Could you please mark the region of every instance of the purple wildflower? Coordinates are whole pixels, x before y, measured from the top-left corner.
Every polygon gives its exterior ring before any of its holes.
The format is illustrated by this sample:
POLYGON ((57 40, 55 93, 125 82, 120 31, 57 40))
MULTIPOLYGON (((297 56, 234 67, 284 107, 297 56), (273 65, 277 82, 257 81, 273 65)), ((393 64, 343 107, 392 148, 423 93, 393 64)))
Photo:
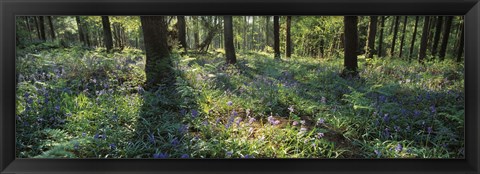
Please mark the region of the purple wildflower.
POLYGON ((189 155, 187 154, 183 154, 182 153, 181 158, 189 158, 189 155))
POLYGON ((153 133, 151 133, 147 135, 148 137, 149 142, 152 142, 150 143, 155 144, 155 138, 153 133))
POLYGON ((233 117, 234 116, 237 116, 238 114, 239 113, 234 110, 232 112, 233 117))
POLYGON ((179 140, 175 137, 171 142, 171 145, 174 146, 178 146, 180 144, 179 140))
POLYGON ((170 156, 166 153, 155 153, 157 154, 153 154, 153 158, 157 159, 160 158, 167 158, 170 156))
POLYGON ((403 150, 403 146, 400 144, 398 144, 395 149, 397 152, 401 152, 403 150))
POLYGON ((319 118, 317 121, 317 125, 324 124, 324 120, 325 121, 323 118, 319 118))
POLYGON ((317 138, 319 139, 323 137, 324 137, 324 133, 317 133, 317 138))
POLYGON ((237 126, 239 126, 239 125, 242 121, 243 120, 240 116, 236 121, 237 126))
POLYGON ((297 126, 299 124, 298 121, 293 121, 292 125, 295 126, 297 126))
POLYGON ((116 149, 116 145, 113 143, 111 143, 110 146, 111 150, 115 150, 116 149))
POLYGON ((430 106, 430 109, 432 113, 436 113, 436 109, 435 105, 431 105, 433 106, 430 106))
POLYGON ((228 101, 227 104, 228 106, 232 106, 233 104, 233 102, 232 101, 228 101))
POLYGON ((389 122, 390 118, 389 120, 389 115, 387 114, 385 114, 383 118, 384 123, 385 122, 389 122))
POLYGON ((82 134, 82 137, 85 137, 86 135, 86 133, 84 131, 82 134))
POLYGON ((186 111, 185 109, 181 109, 180 112, 180 113, 183 117, 184 115, 185 117, 186 111))
POLYGON ((427 130, 428 134, 431 134, 433 130, 432 127, 428 127, 427 130))
POLYGON ((199 114, 197 110, 194 109, 192 110, 191 111, 192 118, 196 118, 198 115, 199 114))
POLYGON ((245 155, 244 154, 244 158, 256 158, 252 155, 247 155, 249 154, 245 155))
POLYGON ((248 123, 251 124, 257 120, 253 117, 252 117, 250 118, 248 123))
POLYGON ((227 157, 231 157, 233 153, 232 151, 228 151, 226 154, 227 157))
POLYGON ((420 111, 416 110, 414 112, 414 117, 416 117, 420 116, 421 112, 420 114, 420 111))

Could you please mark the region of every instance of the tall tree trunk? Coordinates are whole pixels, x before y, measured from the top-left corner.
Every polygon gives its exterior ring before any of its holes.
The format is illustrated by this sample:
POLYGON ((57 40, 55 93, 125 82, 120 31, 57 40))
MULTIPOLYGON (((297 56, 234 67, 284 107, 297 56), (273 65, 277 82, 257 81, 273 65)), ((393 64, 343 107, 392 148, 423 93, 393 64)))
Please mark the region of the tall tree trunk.
POLYGON ((436 56, 437 52, 437 49, 440 37, 443 21, 443 17, 441 16, 439 16, 436 23, 436 30, 433 42, 432 50, 431 54, 433 55, 431 56, 436 56))
POLYGON ((167 38, 167 34, 168 30, 166 21, 164 16, 140 16, 143 31, 146 54, 146 66, 145 64, 146 82, 145 87, 147 90, 153 88, 157 85, 163 82, 171 80, 171 67, 170 52, 168 46, 167 38))
POLYGON ((382 16, 381 19, 382 20, 380 30, 380 37, 378 43, 379 41, 378 52, 378 57, 383 57, 383 53, 382 49, 383 51, 382 45, 383 47, 383 38, 384 32, 385 20, 385 16, 382 16))
POLYGON ((426 56, 427 43, 428 39, 429 28, 430 16, 425 16, 423 29, 422 34, 420 49, 419 56, 419 62, 422 63, 423 63, 423 61, 426 56))
POLYGON ((35 25, 37 33, 37 38, 41 40, 40 28, 38 20, 38 17, 36 16, 34 16, 35 25))
POLYGON ((32 41, 32 35, 31 37, 32 30, 30 26, 29 17, 27 16, 23 17, 25 18, 26 28, 27 28, 29 40, 32 41))
POLYGON ((291 57, 292 50, 291 43, 291 16, 287 16, 286 25, 286 57, 289 58, 291 57))
POLYGON ((86 43, 84 39, 85 37, 84 38, 84 33, 81 21, 79 16, 75 16, 76 21, 78 30, 79 37, 80 43, 81 41, 84 45, 86 43))
POLYGON ((344 19, 344 45, 345 43, 344 50, 344 67, 345 67, 344 71, 342 75, 351 77, 354 76, 358 76, 358 72, 357 70, 358 66, 357 59, 357 52, 356 54, 358 43, 358 33, 357 26, 358 20, 357 16, 345 16, 344 19))
POLYGON ((274 57, 278 59, 280 59, 280 42, 279 25, 279 16, 274 16, 274 50, 275 54, 274 57))
POLYGON ((391 47, 390 54, 393 58, 395 52, 395 48, 398 31, 399 23, 400 16, 396 16, 395 19, 394 29, 394 33, 391 47))
POLYGON ((112 32, 111 29, 109 18, 108 16, 102 16, 103 34, 104 41, 107 52, 110 52, 112 50, 113 46, 112 32))
POLYGON ((177 16, 177 18, 178 24, 177 22, 178 37, 180 44, 184 50, 185 54, 187 52, 188 44, 187 46, 186 37, 186 31, 185 16, 177 16))
POLYGON ((266 20, 265 36, 266 40, 265 38, 265 45, 267 46, 271 46, 269 40, 269 30, 270 16, 265 16, 266 20))
POLYGON ((375 50, 375 38, 377 31, 377 26, 378 16, 370 16, 369 32, 368 33, 367 47, 365 55, 368 58, 373 58, 373 57, 375 50))
POLYGON ((408 16, 405 16, 404 18, 403 27, 402 36, 400 46, 399 55, 400 59, 402 56, 404 43, 406 32, 407 22, 408 16))
POLYGON ((457 52, 457 57, 456 61, 459 62, 461 62, 462 56, 462 54, 464 50, 464 25, 463 23, 459 24, 461 25, 460 32, 461 32, 460 37, 459 46, 457 52))
POLYGON ((256 50, 255 45, 255 16, 252 16, 252 23, 251 38, 251 43, 250 41, 251 45, 251 49, 253 50, 256 50))
POLYGON ((445 23, 445 27, 444 34, 442 38, 442 43, 439 55, 441 61, 442 60, 445 58, 445 57, 448 41, 450 33, 452 22, 453 16, 447 16, 446 19, 445 23))
POLYGON ((199 39, 200 41, 199 34, 199 23, 198 16, 193 16, 195 29, 194 30, 194 46, 197 50, 199 47, 199 39))
POLYGON ((50 33, 52 40, 52 41, 56 39, 55 30, 53 25, 52 16, 48 16, 47 19, 48 17, 48 21, 50 29, 50 33))
POLYGON ((236 59, 235 50, 233 42, 233 27, 232 16, 224 16, 224 36, 225 40, 224 45, 225 45, 226 61, 229 64, 234 64, 236 63, 236 59))
POLYGON ((419 16, 416 16, 415 19, 414 31, 413 34, 411 44, 409 55, 409 61, 412 56, 413 56, 414 46, 416 39, 417 29, 419 18, 419 16))
POLYGON ((46 41, 46 37, 45 26, 44 16, 39 16, 39 20, 40 32, 41 40, 46 41))

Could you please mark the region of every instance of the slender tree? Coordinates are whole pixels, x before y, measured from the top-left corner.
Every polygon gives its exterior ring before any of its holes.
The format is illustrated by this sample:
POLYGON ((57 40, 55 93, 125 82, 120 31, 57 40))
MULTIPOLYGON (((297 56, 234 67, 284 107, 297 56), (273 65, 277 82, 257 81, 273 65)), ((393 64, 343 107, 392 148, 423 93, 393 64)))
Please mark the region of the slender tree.
POLYGON ((420 63, 423 63, 424 58, 426 57, 426 53, 428 37, 429 28, 430 16, 425 16, 423 29, 422 34, 422 36, 420 46, 419 59, 418 59, 420 63))
POLYGON ((368 33, 367 47, 365 55, 368 58, 372 58, 374 54, 375 50, 375 38, 377 31, 377 26, 378 16, 370 16, 369 32, 368 33))
POLYGON ((80 18, 79 16, 75 16, 75 18, 77 25, 79 37, 80 42, 84 43, 85 45, 84 34, 83 28, 81 23, 80 18))
POLYGON ((289 58, 291 57, 292 50, 291 41, 291 16, 287 16, 286 25, 286 57, 289 58))
POLYGON ((41 40, 46 41, 46 37, 45 26, 44 16, 39 16, 39 20, 40 34, 41 37, 40 38, 41 40))
POLYGON ((409 61, 412 56, 413 56, 414 46, 416 39, 417 29, 419 18, 419 16, 416 16, 415 19, 414 31, 413 34, 411 44, 409 55, 409 61))
POLYGON ((443 21, 443 17, 441 16, 439 16, 436 22, 436 26, 435 30, 436 29, 431 52, 432 56, 436 56, 437 52, 438 42, 439 44, 440 37, 443 21))
POLYGON ((26 28, 27 28, 29 40, 32 41, 32 37, 31 34, 32 30, 30 25, 29 18, 28 16, 23 17, 25 18, 26 28))
POLYGON ((162 82, 171 80, 171 68, 170 52, 168 46, 167 37, 168 27, 164 16, 140 16, 146 53, 146 66, 145 64, 146 82, 145 86, 146 90, 151 89, 162 82))
POLYGON ((342 74, 344 76, 351 77, 358 76, 358 72, 357 70, 358 66, 357 59, 357 55, 356 51, 358 46, 358 33, 357 26, 358 20, 357 16, 345 16, 344 19, 344 46, 344 66, 345 68, 342 74))
POLYGON ((47 17, 50 29, 50 34, 53 42, 54 39, 55 40, 56 37, 55 32, 55 28, 54 28, 52 16, 49 16, 47 17))
POLYGON ((461 25, 460 32, 461 32, 460 37, 459 46, 457 52, 457 57, 456 61, 459 62, 461 62, 462 54, 464 50, 464 27, 463 23, 459 24, 461 25))
POLYGON ((234 64, 236 63, 236 59, 235 50, 233 42, 233 27, 232 16, 224 16, 224 39, 225 37, 224 44, 226 56, 226 62, 229 64, 234 64))
POLYGON ((178 21, 176 26, 177 26, 178 35, 178 39, 180 43, 180 44, 184 50, 185 54, 187 52, 188 46, 186 40, 186 27, 185 16, 177 16, 177 21, 178 21))
POLYGON ((278 59, 280 59, 280 42, 279 25, 279 16, 274 16, 274 49, 275 55, 274 57, 278 59))
POLYGON ((446 19, 445 24, 445 28, 442 39, 442 42, 439 54, 440 60, 443 60, 445 57, 448 41, 450 33, 453 17, 454 16, 447 16, 446 19))
POLYGON ((383 57, 383 53, 382 49, 383 51, 382 45, 383 47, 383 37, 384 33, 385 21, 385 16, 382 16, 381 19, 382 20, 380 29, 380 33, 378 48, 378 57, 383 57))
POLYGON ((406 15, 404 18, 403 27, 402 36, 400 46, 399 55, 400 59, 402 56, 404 44, 406 32, 407 22, 408 17, 406 15))
POLYGON ((104 42, 107 52, 110 52, 112 50, 113 46, 112 32, 111 30, 110 21, 108 16, 102 16, 103 34, 104 42))
POLYGON ((397 36, 398 33, 399 23, 400 16, 396 16, 395 19, 393 38, 390 52, 390 54, 393 58, 395 52, 395 48, 397 36))
POLYGON ((37 36, 38 39, 41 39, 40 28, 38 20, 38 17, 36 16, 34 16, 35 28, 36 28, 37 36))
POLYGON ((266 26, 265 31, 265 39, 266 37, 265 42, 266 42, 265 46, 271 46, 269 39, 269 34, 270 36, 269 31, 270 28, 269 27, 270 20, 270 16, 265 16, 266 20, 265 18, 266 22, 265 20, 266 25, 265 28, 266 26))

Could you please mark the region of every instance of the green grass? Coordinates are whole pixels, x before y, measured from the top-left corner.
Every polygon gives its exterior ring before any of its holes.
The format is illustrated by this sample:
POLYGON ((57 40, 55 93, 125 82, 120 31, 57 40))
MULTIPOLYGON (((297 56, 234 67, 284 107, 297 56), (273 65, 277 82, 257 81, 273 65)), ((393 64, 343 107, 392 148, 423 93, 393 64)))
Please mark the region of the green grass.
POLYGON ((146 158, 161 157, 178 158, 182 157, 197 158, 422 158, 464 158, 464 67, 449 60, 427 62, 423 65, 396 58, 372 59, 359 59, 360 78, 346 79, 340 77, 343 59, 339 57, 325 59, 302 57, 274 60, 271 53, 253 52, 237 55, 238 63, 234 66, 225 65, 222 50, 204 55, 192 54, 181 57, 177 54, 173 54, 176 82, 151 91, 143 91, 145 55, 139 50, 125 48, 122 52, 107 54, 101 49, 93 50, 76 47, 70 48, 40 48, 33 46, 18 51, 16 63, 19 81, 17 88, 17 156, 21 158, 146 158))

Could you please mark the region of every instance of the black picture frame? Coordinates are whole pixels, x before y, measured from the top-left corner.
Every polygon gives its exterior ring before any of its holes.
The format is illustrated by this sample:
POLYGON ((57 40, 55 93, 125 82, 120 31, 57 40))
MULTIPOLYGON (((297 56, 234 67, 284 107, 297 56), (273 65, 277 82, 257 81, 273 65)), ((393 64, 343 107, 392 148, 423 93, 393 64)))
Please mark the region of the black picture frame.
POLYGON ((465 173, 471 174, 479 173, 480 168, 479 152, 480 144, 478 110, 479 102, 478 87, 480 76, 479 70, 480 46, 480 4, 478 0, 154 0, 8 0, 0 0, 0 51, 1 55, 0 64, 0 173, 4 174, 11 173, 465 173), (16 15, 342 15, 465 15, 465 108, 465 159, 328 159, 170 159, 15 159, 15 19, 16 15))

